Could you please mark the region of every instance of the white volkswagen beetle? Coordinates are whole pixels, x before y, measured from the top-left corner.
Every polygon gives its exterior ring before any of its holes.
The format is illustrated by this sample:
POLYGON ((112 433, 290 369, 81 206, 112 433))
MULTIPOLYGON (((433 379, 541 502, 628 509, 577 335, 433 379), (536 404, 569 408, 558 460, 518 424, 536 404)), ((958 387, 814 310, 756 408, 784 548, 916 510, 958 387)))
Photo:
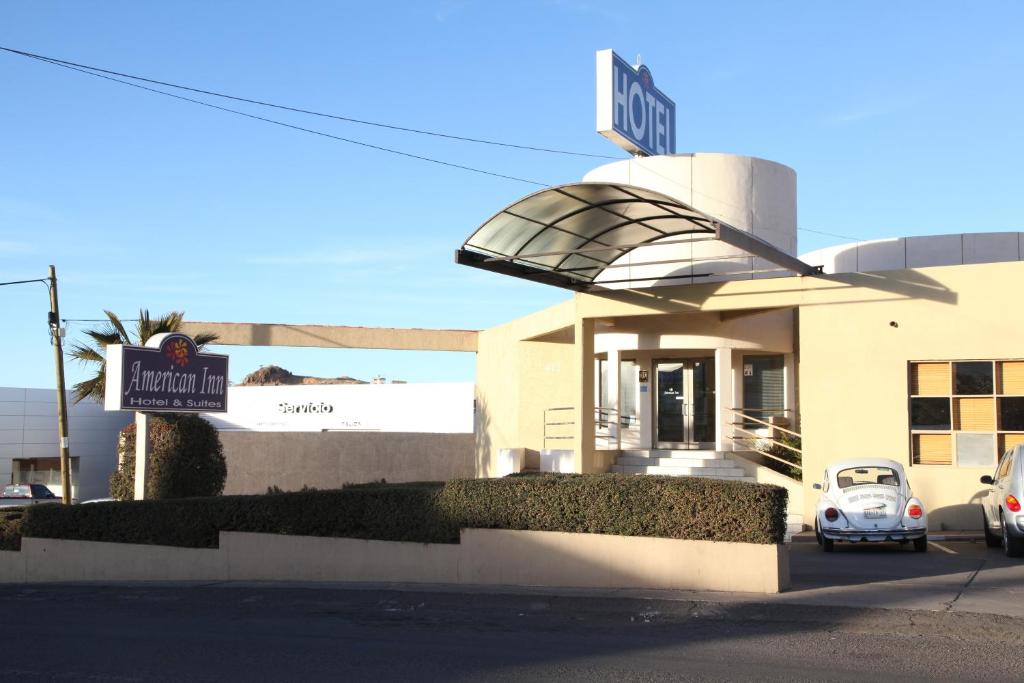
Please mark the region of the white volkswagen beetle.
POLYGON ((815 525, 816 538, 825 552, 833 552, 835 541, 866 542, 894 541, 903 544, 912 542, 916 552, 927 552, 927 516, 922 502, 913 496, 902 465, 892 460, 873 458, 860 458, 833 463, 826 468, 823 482, 814 484, 813 488, 823 492, 817 505, 815 525))

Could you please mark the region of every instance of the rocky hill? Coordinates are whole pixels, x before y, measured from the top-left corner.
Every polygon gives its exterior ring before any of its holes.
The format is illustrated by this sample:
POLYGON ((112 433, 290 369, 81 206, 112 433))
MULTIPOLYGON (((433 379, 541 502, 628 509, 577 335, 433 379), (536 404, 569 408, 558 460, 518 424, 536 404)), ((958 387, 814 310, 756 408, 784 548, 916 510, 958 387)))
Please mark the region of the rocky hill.
POLYGON ((327 384, 366 384, 369 382, 346 376, 334 378, 324 378, 296 375, 285 369, 275 365, 263 366, 246 376, 239 385, 242 386, 306 385, 327 384))

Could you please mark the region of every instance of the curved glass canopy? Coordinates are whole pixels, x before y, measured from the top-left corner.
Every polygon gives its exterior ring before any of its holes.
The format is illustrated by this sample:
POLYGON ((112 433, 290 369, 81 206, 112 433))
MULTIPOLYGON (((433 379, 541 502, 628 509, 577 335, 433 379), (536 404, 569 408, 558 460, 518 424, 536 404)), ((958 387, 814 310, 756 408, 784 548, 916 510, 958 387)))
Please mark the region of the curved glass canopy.
POLYGON ((809 274, 816 269, 770 244, 666 195, 643 188, 621 184, 583 182, 548 188, 522 198, 496 214, 477 229, 455 254, 459 263, 580 291, 602 289, 597 280, 603 271, 632 250, 649 245, 670 243, 669 237, 683 241, 718 240, 798 274, 809 274))

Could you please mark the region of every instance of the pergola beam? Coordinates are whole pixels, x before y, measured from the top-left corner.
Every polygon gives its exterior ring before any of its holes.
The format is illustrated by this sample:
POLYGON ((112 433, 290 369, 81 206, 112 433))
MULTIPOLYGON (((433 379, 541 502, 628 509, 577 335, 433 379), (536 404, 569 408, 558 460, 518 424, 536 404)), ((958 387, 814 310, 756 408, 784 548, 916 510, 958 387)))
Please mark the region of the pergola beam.
POLYGON ((243 346, 276 346, 431 351, 476 352, 478 332, 473 330, 365 327, 321 325, 303 325, 260 323, 238 323, 187 321, 182 323, 182 332, 192 336, 201 333, 217 334, 218 338, 216 344, 243 346))

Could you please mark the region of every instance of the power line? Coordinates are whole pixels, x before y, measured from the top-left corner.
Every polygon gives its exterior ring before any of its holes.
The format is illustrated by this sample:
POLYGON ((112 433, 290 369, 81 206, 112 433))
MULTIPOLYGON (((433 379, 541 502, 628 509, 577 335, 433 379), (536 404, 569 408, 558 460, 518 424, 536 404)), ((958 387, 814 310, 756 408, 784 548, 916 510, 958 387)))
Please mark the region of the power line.
POLYGON ((363 147, 453 168, 542 187, 546 187, 550 184, 513 176, 406 152, 391 148, 364 142, 268 118, 168 92, 68 65, 39 57, 34 58, 60 67, 95 77, 195 104, 256 120, 363 147))
POLYGON ((582 157, 619 160, 621 157, 518 144, 492 140, 462 136, 372 121, 258 100, 149 78, 106 69, 0 46, 0 50, 61 66, 72 67, 172 88, 261 106, 364 125, 411 133, 480 144, 540 152, 582 157))
POLYGON ((864 241, 864 238, 855 237, 829 232, 806 228, 801 228, 797 227, 798 231, 806 232, 849 240, 857 242, 864 241))
MULTIPOLYGON (((1 46, 0 50, 139 89, 253 119, 393 154, 499 178, 545 187, 549 184, 499 173, 393 149, 319 131, 182 96, 104 75, 106 74, 242 102, 354 123, 469 142, 543 152, 588 157, 621 160, 617 157, 522 145, 453 135, 369 121, 309 110, 231 95, 100 68, 1 46)), ((800 231, 854 241, 862 241, 862 238, 806 228, 796 228, 800 231)), ((691 188, 694 193, 702 195, 709 199, 734 206, 725 200, 691 188)), ((663 177, 667 177, 651 168, 654 173, 663 177)))
MULTIPOLYGON (((69 323, 110 323, 109 318, 99 319, 81 319, 61 318, 62 322, 69 323)), ((124 318, 118 318, 122 322, 138 322, 140 319, 124 318)))
POLYGON ((33 279, 14 281, 4 282, 0 282, 0 286, 4 286, 21 284, 38 282, 45 283, 49 282, 49 278, 36 278, 38 279, 33 279))

